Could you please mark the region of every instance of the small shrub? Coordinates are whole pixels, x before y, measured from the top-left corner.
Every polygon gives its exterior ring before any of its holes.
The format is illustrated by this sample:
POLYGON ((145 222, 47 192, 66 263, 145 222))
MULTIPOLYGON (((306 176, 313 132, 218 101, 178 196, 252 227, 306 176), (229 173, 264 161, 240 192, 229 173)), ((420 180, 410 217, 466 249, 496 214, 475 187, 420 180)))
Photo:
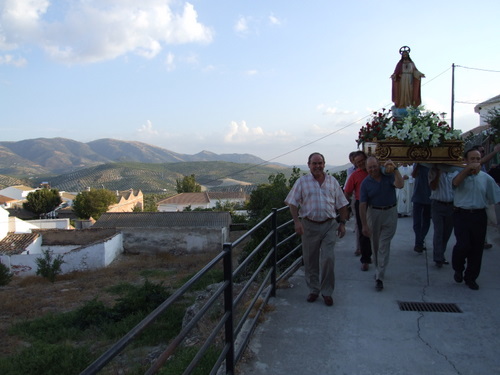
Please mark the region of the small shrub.
POLYGON ((132 287, 124 296, 119 298, 113 309, 113 313, 115 313, 118 320, 128 315, 140 312, 144 313, 148 313, 152 311, 170 296, 170 294, 162 284, 155 284, 146 279, 142 287, 132 287))
POLYGON ((88 302, 84 305, 75 311, 73 317, 72 315, 73 324, 82 330, 88 329, 90 327, 94 326, 98 327, 102 325, 113 321, 114 319, 113 313, 110 310, 110 308, 106 307, 102 301, 98 301, 96 297, 94 299, 88 302))
POLYGON ((2 263, 0 261, 0 286, 3 286, 9 284, 12 279, 13 275, 10 271, 9 268, 2 263))
POLYGON ((48 279, 52 283, 56 280, 57 275, 61 273, 61 265, 64 263, 62 255, 57 255, 54 259, 51 251, 47 250, 43 252, 44 257, 35 259, 38 268, 36 274, 48 279))

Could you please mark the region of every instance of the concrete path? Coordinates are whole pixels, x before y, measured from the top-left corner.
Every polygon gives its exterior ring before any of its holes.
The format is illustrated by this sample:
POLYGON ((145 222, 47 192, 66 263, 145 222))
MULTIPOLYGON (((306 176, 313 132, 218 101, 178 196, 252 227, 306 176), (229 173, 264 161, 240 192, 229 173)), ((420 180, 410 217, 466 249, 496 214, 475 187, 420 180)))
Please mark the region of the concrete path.
MULTIPOLYGON (((306 303, 307 289, 302 268, 289 279, 290 288, 277 290, 277 296, 269 301, 276 309, 266 314, 266 321, 257 327, 247 350, 249 360, 239 365, 237 374, 244 375, 372 374, 479 375, 500 374, 500 234, 497 227, 489 227, 488 236, 494 248, 484 251, 482 270, 477 282, 481 288, 476 292, 454 281, 451 264, 438 269, 432 260, 432 225, 426 240, 428 250, 421 255, 413 251, 414 237, 411 217, 398 219, 397 233, 392 243, 391 256, 382 292, 375 291, 373 266, 366 272, 361 272, 359 258, 354 255, 355 245, 352 220, 348 224, 348 232, 345 238, 338 241, 336 249, 336 288, 333 296, 335 305, 328 308, 320 297, 315 303, 306 303), (462 313, 401 311, 398 302, 431 302, 455 304, 462 313)), ((446 254, 447 259, 451 261, 451 251, 456 239, 452 235, 446 254)))

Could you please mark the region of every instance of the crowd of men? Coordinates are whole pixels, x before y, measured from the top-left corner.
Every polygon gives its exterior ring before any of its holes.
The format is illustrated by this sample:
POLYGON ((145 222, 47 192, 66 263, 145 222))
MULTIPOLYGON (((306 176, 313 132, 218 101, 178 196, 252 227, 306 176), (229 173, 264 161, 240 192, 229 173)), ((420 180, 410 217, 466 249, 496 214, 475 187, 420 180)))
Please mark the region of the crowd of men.
POLYGON ((372 263, 375 274, 375 289, 381 292, 384 288, 384 278, 390 258, 391 241, 396 232, 398 219, 411 213, 415 238, 413 250, 419 254, 427 250, 425 240, 432 221, 433 229, 433 259, 437 268, 450 264, 445 257, 447 245, 454 230, 456 240, 451 259, 455 282, 464 282, 472 290, 480 289, 476 281, 480 273, 483 249, 488 247, 486 236, 489 209, 500 202, 500 188, 492 177, 484 171, 484 165, 500 151, 500 144, 492 152, 486 155, 482 146, 475 146, 464 153, 465 166, 455 166, 440 164, 414 164, 409 175, 407 163, 399 167, 391 160, 379 161, 375 156, 368 156, 362 151, 352 152, 349 157, 353 165, 347 172, 348 176, 343 188, 334 177, 325 173, 325 157, 317 151, 309 156, 308 165, 310 172, 297 180, 285 200, 293 217, 296 233, 301 236, 306 283, 309 289, 308 302, 315 302, 321 293, 326 306, 334 305, 332 296, 335 284, 334 253, 336 239, 345 236, 345 224, 352 212, 355 220, 356 244, 355 254, 360 256, 361 270, 368 271, 372 263), (397 190, 404 189, 411 178, 412 191, 401 194, 397 190))

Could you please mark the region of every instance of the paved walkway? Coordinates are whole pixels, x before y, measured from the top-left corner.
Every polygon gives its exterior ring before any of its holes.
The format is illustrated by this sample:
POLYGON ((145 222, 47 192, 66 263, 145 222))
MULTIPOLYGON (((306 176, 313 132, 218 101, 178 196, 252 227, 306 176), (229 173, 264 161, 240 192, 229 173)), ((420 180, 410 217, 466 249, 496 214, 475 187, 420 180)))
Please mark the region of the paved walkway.
MULTIPOLYGON (((477 281, 481 289, 475 291, 454 282, 451 264, 438 269, 432 260, 432 225, 426 241, 429 250, 420 255, 413 251, 412 217, 398 219, 397 233, 392 243, 391 257, 382 293, 375 291, 373 267, 367 273, 360 270, 359 258, 353 255, 354 239, 351 220, 346 238, 338 241, 336 249, 336 284, 333 307, 327 307, 320 298, 314 303, 306 303, 307 290, 302 268, 289 279, 290 289, 278 289, 276 297, 269 302, 277 309, 266 314, 266 321, 258 326, 247 350, 251 359, 240 365, 237 373, 241 375, 376 374, 384 375, 395 374, 458 374, 463 375, 500 374, 500 234, 497 228, 489 226, 488 237, 494 248, 484 251, 482 271, 477 281), (463 313, 401 311, 397 302, 433 302, 455 304, 463 313)), ((451 261, 451 250, 456 240, 452 234, 446 255, 451 261)))

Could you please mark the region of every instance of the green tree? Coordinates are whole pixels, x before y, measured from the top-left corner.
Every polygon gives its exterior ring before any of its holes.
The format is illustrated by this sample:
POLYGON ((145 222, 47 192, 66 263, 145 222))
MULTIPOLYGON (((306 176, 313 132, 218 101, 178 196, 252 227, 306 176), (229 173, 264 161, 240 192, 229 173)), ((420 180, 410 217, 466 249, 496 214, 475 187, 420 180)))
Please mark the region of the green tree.
MULTIPOLYGON (((249 212, 249 226, 253 227, 269 214, 270 214, 273 208, 281 208, 285 206, 285 199, 297 178, 291 177, 288 181, 283 173, 279 173, 275 175, 270 175, 268 179, 269 183, 260 185, 251 193, 247 208, 249 212)), ((271 223, 269 222, 255 231, 251 237, 251 239, 244 247, 238 260, 242 261, 261 243, 268 234, 271 229, 271 223)), ((264 257, 266 252, 270 249, 272 244, 268 242, 261 252, 250 262, 246 271, 252 273, 258 266, 264 257)), ((299 238, 280 248, 278 258, 284 255, 298 244, 299 238)), ((288 209, 278 214, 278 222, 283 223, 290 219, 290 214, 288 209)), ((286 237, 292 234, 294 230, 293 226, 284 231, 280 232, 282 236, 286 237)), ((285 267, 295 259, 290 258, 288 262, 286 262, 281 266, 285 267)), ((295 175, 300 175, 300 169, 296 168, 294 170, 295 175)))
POLYGON ((288 181, 289 186, 292 187, 296 181, 297 180, 302 176, 300 175, 302 175, 306 174, 304 173, 301 174, 301 169, 295 166, 294 166, 292 170, 292 173, 288 181))
POLYGON ((485 119, 485 121, 490 127, 491 138, 493 143, 496 144, 500 143, 500 108, 494 108, 489 110, 487 115, 485 119))
POLYGON ((195 176, 196 175, 192 174, 189 176, 184 176, 183 179, 176 179, 176 189, 177 193, 194 192, 201 192, 201 185, 197 184, 196 181, 195 176))
POLYGON ((62 203, 62 200, 59 193, 58 189, 48 189, 44 188, 30 193, 26 196, 27 202, 23 203, 23 208, 36 214, 36 215, 40 215, 45 214, 54 210, 58 206, 62 203))
POLYGON ((104 189, 91 189, 93 190, 80 192, 76 197, 73 203, 73 209, 78 218, 87 219, 91 217, 96 220, 105 212, 107 211, 110 205, 117 203, 116 195, 112 191, 104 189))
POLYGON ((248 208, 250 216, 255 223, 259 221, 272 211, 273 208, 280 208, 285 205, 284 200, 290 190, 291 186, 287 183, 287 179, 283 173, 279 173, 275 175, 273 174, 268 177, 269 184, 261 184, 251 193, 247 208, 248 208))
POLYGON ((342 187, 344 186, 347 178, 347 170, 343 170, 338 172, 332 173, 327 173, 329 174, 335 178, 336 178, 339 183, 342 187))

